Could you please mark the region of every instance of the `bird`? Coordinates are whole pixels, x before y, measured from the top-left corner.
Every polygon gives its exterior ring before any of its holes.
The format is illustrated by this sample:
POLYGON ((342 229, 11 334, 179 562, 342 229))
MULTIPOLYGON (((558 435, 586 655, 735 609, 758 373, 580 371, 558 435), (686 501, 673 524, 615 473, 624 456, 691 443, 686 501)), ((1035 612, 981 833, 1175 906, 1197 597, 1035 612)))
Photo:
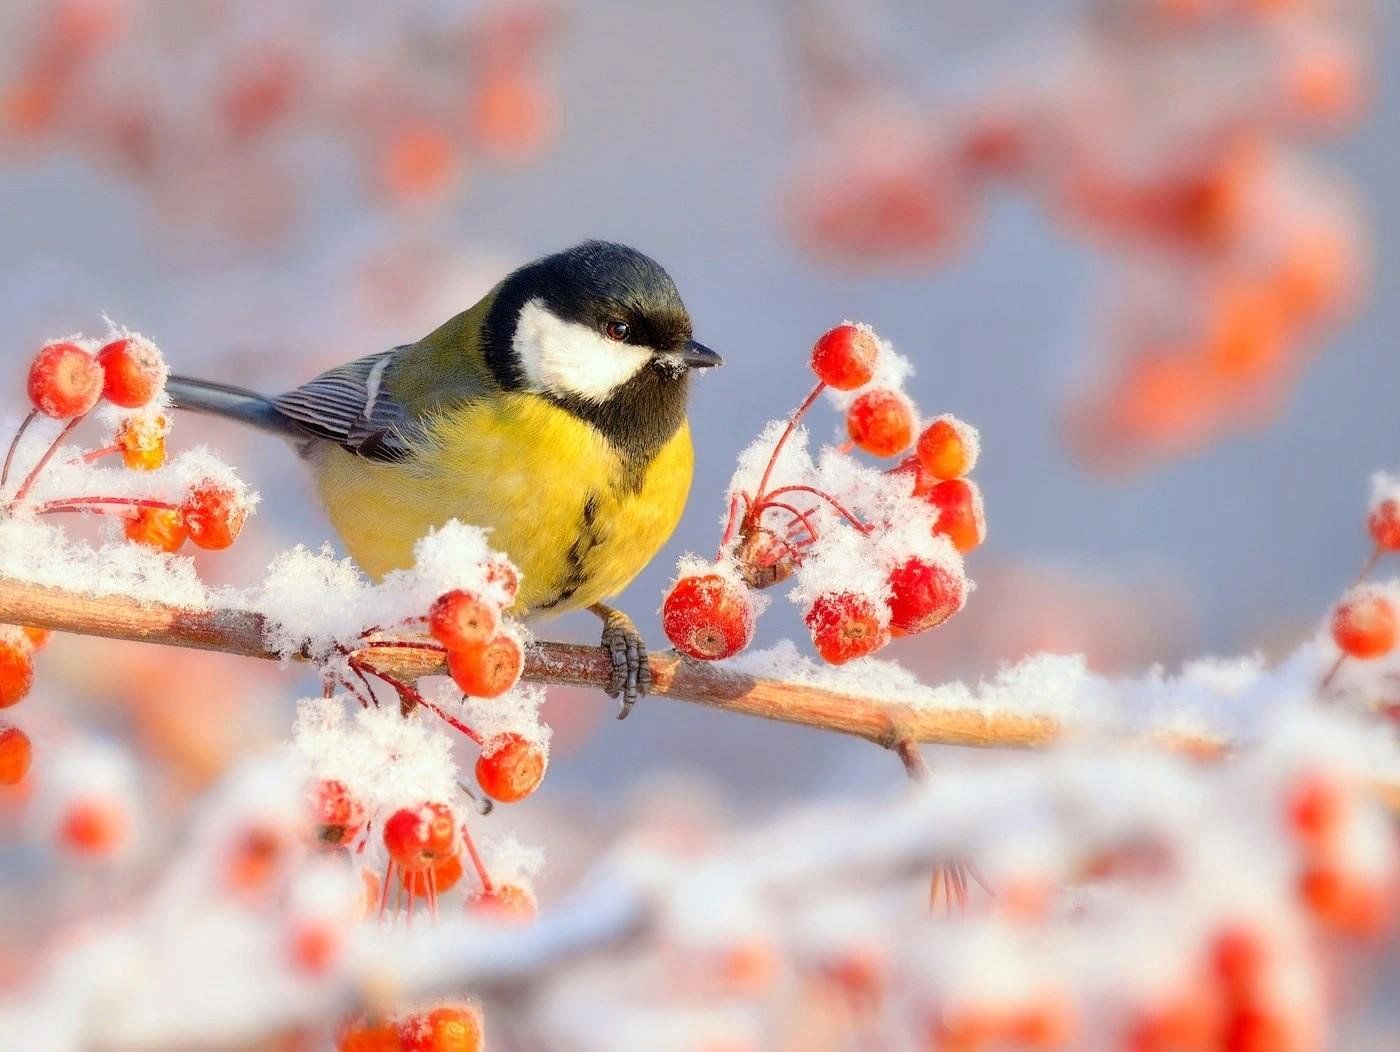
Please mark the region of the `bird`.
POLYGON ((621 697, 620 720, 651 687, 646 644, 630 617, 610 604, 662 548, 680 522, 692 481, 694 453, 687 413, 690 374, 723 363, 719 354, 694 340, 691 318, 670 275, 649 256, 622 244, 594 239, 515 269, 478 302, 418 340, 332 368, 291 391, 268 397, 237 386, 180 376, 169 379, 173 407, 228 418, 289 440, 309 467, 320 500, 352 559, 373 578, 412 564, 415 541, 453 518, 489 530, 489 541, 518 567, 522 581, 513 613, 524 619, 586 608, 603 620, 602 646, 610 661, 609 697, 621 697))

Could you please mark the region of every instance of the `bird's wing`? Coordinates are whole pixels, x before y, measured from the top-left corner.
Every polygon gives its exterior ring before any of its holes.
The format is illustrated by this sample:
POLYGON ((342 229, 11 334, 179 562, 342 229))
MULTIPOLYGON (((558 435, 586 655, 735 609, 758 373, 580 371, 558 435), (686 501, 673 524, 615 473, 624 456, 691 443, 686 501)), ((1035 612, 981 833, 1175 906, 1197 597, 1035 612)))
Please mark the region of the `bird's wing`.
POLYGON ((399 462, 411 456, 413 441, 419 433, 419 424, 410 411, 389 393, 386 374, 405 347, 397 348, 367 356, 328 371, 297 388, 271 400, 277 410, 309 434, 334 442, 367 459, 399 462))

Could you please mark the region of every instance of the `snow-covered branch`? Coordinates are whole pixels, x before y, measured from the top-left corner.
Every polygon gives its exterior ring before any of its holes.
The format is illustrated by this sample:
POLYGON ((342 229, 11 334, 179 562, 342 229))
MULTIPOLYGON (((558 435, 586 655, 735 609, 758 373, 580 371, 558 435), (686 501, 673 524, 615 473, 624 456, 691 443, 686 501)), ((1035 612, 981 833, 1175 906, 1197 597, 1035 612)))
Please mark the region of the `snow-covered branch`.
MULTIPOLYGON (((743 714, 857 736, 892 749, 903 741, 983 747, 1041 747, 1061 736, 1061 723, 1052 716, 968 708, 917 707, 812 685, 781 681, 691 660, 670 652, 652 655, 653 694, 743 714)), ((254 611, 232 608, 194 610, 119 596, 93 596, 0 577, 0 622, 29 624, 65 632, 209 650, 265 659, 280 657, 265 642, 264 618, 254 611)), ((608 680, 611 666, 599 647, 541 641, 528 649, 523 679, 540 684, 602 687, 608 680)), ((365 651, 364 662, 406 679, 445 673, 441 651, 396 647, 365 651)), ((1155 735, 1166 747, 1204 754, 1220 752, 1222 743, 1205 735, 1185 732, 1155 735)))

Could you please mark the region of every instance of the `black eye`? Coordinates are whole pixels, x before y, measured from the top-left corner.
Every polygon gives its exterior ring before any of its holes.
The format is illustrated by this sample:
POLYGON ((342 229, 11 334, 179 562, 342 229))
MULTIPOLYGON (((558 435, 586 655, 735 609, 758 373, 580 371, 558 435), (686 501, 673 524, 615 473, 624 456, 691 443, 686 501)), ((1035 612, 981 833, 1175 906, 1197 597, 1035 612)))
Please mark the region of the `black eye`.
POLYGON ((619 342, 625 342, 630 334, 630 325, 624 321, 614 320, 605 323, 603 327, 603 331, 607 338, 619 342))

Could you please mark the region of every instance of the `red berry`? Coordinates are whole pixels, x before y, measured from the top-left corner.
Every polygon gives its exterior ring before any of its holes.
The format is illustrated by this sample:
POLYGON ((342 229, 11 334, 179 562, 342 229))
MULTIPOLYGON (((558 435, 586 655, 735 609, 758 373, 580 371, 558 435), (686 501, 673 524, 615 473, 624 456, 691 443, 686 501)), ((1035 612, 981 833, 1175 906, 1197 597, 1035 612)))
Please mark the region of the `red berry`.
POLYGON ((504 883, 495 885, 491 891, 480 890, 468 897, 466 904, 469 912, 476 913, 498 921, 512 923, 528 923, 534 919, 538 911, 537 901, 530 890, 518 884, 504 883))
POLYGON ((242 530, 247 514, 247 504, 234 489, 205 479, 190 490, 180 508, 190 540, 199 547, 210 550, 222 550, 232 545, 242 530))
POLYGON ((137 509, 135 515, 124 523, 123 530, 128 540, 166 553, 173 553, 181 548, 188 536, 184 519, 179 511, 173 509, 141 507, 137 509))
POLYGON ((1375 506, 1369 516, 1368 525, 1370 534, 1377 547, 1390 551, 1400 550, 1400 500, 1386 499, 1375 506))
POLYGON ((128 814, 117 802, 100 798, 89 798, 75 801, 65 812, 59 827, 59 839, 67 848, 78 854, 93 856, 110 855, 120 847, 126 835, 129 824, 128 814))
POLYGON ((936 627, 958 612, 966 600, 966 578, 961 574, 940 564, 913 557, 896 567, 889 576, 891 593, 887 601, 891 616, 890 629, 892 635, 898 636, 916 634, 936 627))
POLYGON ((483 791, 496 800, 503 802, 515 802, 531 794, 541 782, 547 765, 547 757, 539 746, 515 734, 507 734, 494 743, 489 743, 489 751, 484 751, 477 760, 476 777, 483 791))
POLYGON ((91 354, 72 343, 60 342, 46 345, 32 362, 28 379, 28 394, 35 408, 43 414, 60 419, 70 419, 83 415, 93 408, 101 397, 104 379, 103 371, 91 354))
POLYGON ((402 1047, 397 1026, 386 1020, 373 1020, 361 1018, 354 1021, 342 1028, 337 1036, 337 1052, 401 1052, 402 1047))
POLYGON ((425 1014, 416 1014, 408 1017, 398 1025, 402 1052, 479 1052, 485 1047, 481 1015, 475 1008, 444 1006, 425 1014))
POLYGON ((523 670, 523 647, 515 636, 508 632, 500 632, 485 645, 448 650, 447 657, 449 672, 459 688, 468 696, 480 698, 496 698, 506 693, 518 683, 523 670))
POLYGON ((403 808, 393 813, 384 824, 383 837, 386 848, 392 860, 407 870, 423 869, 456 852, 456 824, 452 813, 444 804, 429 802, 414 808, 403 808))
POLYGON ((1346 809, 1346 797, 1341 787, 1335 780, 1316 773, 1308 773, 1301 777, 1287 796, 1287 813, 1290 825, 1302 840, 1310 845, 1319 846, 1330 840, 1341 825, 1346 809))
POLYGON ((441 894, 449 890, 459 881, 463 874, 463 869, 460 856, 454 854, 443 857, 428 867, 412 870, 404 869, 401 880, 404 888, 415 896, 428 899, 431 890, 434 895, 441 894))
POLYGON ((364 826, 366 817, 363 806, 350 793, 344 784, 338 780, 324 779, 317 784, 311 795, 311 804, 317 840, 329 846, 342 846, 351 844, 358 836, 364 826))
POLYGON ((1362 938, 1374 936, 1385 927, 1392 909, 1386 889, 1363 877, 1334 865, 1316 863, 1306 868, 1298 878, 1298 891, 1304 902, 1318 920, 1341 934, 1362 938))
POLYGON ((484 647, 499 628, 499 612, 495 606, 471 593, 459 589, 445 593, 433 603, 428 616, 428 629, 432 636, 450 650, 455 650, 484 647))
POLYGON ((974 483, 964 479, 954 479, 941 482, 929 489, 923 498, 939 510, 939 518, 932 528, 935 533, 947 536, 961 553, 965 553, 979 546, 985 538, 985 520, 980 492, 974 483))
POLYGON ((917 444, 917 456, 924 469, 936 478, 945 480, 961 478, 969 473, 975 465, 977 452, 974 433, 964 424, 950 417, 943 417, 934 421, 926 427, 919 437, 917 444))
POLYGON ((505 595, 505 600, 507 604, 513 603, 518 595, 519 585, 519 575, 515 568, 510 562, 503 560, 495 560, 486 565, 486 580, 488 584, 501 588, 505 595))
POLYGON ((881 388, 860 395, 850 406, 847 412, 847 428, 850 439, 861 449, 875 456, 888 457, 897 455, 907 449, 913 441, 916 423, 913 409, 907 398, 897 391, 881 388))
POLYGON ((166 370, 162 357, 154 345, 147 341, 121 338, 107 344, 98 352, 97 360, 104 373, 103 396, 116 405, 126 408, 138 408, 147 404, 156 396, 164 382, 166 370))
POLYGON ((166 450, 165 436, 169 428, 166 416, 159 415, 152 417, 131 417, 122 422, 115 437, 115 443, 121 450, 124 465, 129 469, 150 471, 160 467, 165 462, 166 450))
POLYGON ((290 933, 289 955, 297 968, 311 975, 321 975, 326 973, 339 955, 343 947, 344 937, 342 932, 325 920, 308 920, 294 924, 290 933))
POLYGON ((669 640, 684 654, 702 660, 716 660, 730 657, 742 651, 752 640, 755 626, 751 605, 742 586, 720 574, 703 574, 680 578, 665 596, 662 611, 663 628, 669 640))
POLYGON ((811 367, 820 380, 832 388, 845 391, 863 386, 871 381, 879 351, 878 344, 870 329, 850 324, 842 324, 830 330, 817 340, 812 352, 811 367))
POLYGON ((1382 595, 1362 592, 1345 599, 1337 607, 1332 623, 1332 635, 1338 647, 1348 656, 1361 659, 1373 659, 1387 654, 1395 645, 1397 628, 1395 612, 1389 600, 1382 595))
POLYGON ((1251 998, 1261 985, 1269 962, 1269 951, 1261 937, 1251 928, 1240 925, 1230 925, 1219 931, 1210 944, 1210 958, 1211 969, 1225 992, 1234 1000, 1245 1000, 1251 998))
POLYGON ((26 696, 32 686, 33 676, 33 649, 22 633, 10 631, 0 635, 0 709, 12 706, 26 696))
POLYGON ((32 744, 27 735, 20 729, 12 726, 0 727, 0 785, 12 786, 18 784, 25 778, 32 761, 32 744))
POLYGON ((874 604, 864 598, 848 593, 827 593, 818 597, 805 616, 805 621, 811 633, 814 645, 824 660, 837 665, 872 653, 884 646, 889 640, 889 632, 880 624, 874 604))

